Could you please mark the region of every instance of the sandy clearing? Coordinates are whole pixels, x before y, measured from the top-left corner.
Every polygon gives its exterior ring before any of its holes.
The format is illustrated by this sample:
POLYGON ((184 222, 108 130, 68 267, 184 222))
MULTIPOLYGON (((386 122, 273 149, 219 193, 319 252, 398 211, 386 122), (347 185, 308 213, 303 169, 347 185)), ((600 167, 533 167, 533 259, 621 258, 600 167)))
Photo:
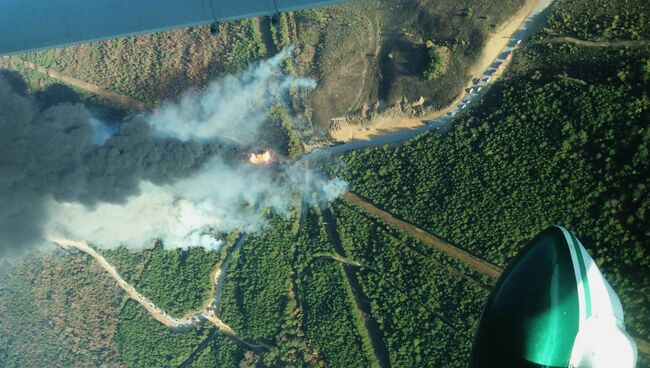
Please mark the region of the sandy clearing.
MULTIPOLYGON (((369 140, 375 137, 421 127, 424 121, 437 119, 455 108, 468 94, 461 90, 459 95, 451 104, 444 108, 416 118, 403 116, 391 117, 381 117, 369 122, 363 126, 351 125, 342 121, 338 130, 330 130, 330 134, 334 140, 346 142, 357 140, 369 140)), ((511 18, 494 33, 488 39, 480 57, 470 69, 469 73, 473 76, 482 75, 495 61, 514 35, 543 0, 527 0, 523 7, 518 10, 511 18)), ((493 81, 497 79, 505 68, 501 68, 493 77, 493 81)), ((469 86, 472 81, 467 81, 469 86)))
POLYGON ((343 122, 340 124, 340 128, 336 130, 330 130, 330 134, 335 141, 341 141, 345 142, 363 140, 370 140, 376 137, 400 132, 421 127, 425 121, 437 119, 455 108, 467 94, 463 91, 450 105, 440 110, 434 111, 424 116, 415 118, 411 117, 379 117, 367 123, 363 126, 353 125, 343 122))

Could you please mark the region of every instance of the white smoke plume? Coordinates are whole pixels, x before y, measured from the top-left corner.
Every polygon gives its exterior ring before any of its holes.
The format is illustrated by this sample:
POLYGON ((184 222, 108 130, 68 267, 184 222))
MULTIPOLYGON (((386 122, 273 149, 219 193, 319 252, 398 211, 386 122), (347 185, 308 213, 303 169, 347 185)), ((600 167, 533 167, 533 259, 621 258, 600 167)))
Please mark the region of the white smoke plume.
POLYGON ((165 103, 157 110, 146 118, 160 135, 186 140, 196 140, 203 141, 221 137, 231 138, 246 144, 254 143, 259 134, 259 130, 267 120, 269 107, 292 86, 313 89, 316 81, 305 78, 294 78, 282 75, 280 65, 291 54, 291 49, 286 49, 273 58, 238 75, 230 75, 208 86, 205 90, 186 93, 178 103, 165 103))
POLYGON ((177 104, 165 103, 158 111, 137 117, 118 126, 105 124, 97 120, 81 105, 60 105, 41 112, 30 98, 16 94, 4 80, 0 80, 0 255, 16 255, 45 243, 46 236, 60 236, 86 240, 100 247, 123 245, 133 248, 147 247, 153 239, 162 239, 167 247, 202 246, 213 249, 221 244, 212 235, 216 232, 242 231, 255 233, 266 226, 265 210, 281 215, 289 214, 298 192, 310 200, 330 201, 346 190, 346 183, 336 179, 332 180, 294 165, 252 165, 246 161, 240 148, 232 146, 233 141, 250 148, 264 131, 270 106, 286 97, 289 87, 313 87, 314 81, 282 75, 280 66, 290 51, 286 51, 273 58, 254 66, 239 75, 226 77, 201 90, 188 91, 177 104))

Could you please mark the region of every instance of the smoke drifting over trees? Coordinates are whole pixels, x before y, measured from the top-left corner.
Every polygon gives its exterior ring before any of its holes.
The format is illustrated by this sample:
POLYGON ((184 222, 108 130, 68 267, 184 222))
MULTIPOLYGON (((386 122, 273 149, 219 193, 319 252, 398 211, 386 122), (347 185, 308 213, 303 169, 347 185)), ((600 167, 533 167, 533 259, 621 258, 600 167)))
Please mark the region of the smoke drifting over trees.
POLYGON ((132 247, 143 247, 156 238, 162 238, 169 247, 214 246, 216 240, 206 235, 211 229, 257 231, 266 224, 261 210, 268 208, 279 214, 289 212, 295 189, 317 193, 322 200, 331 200, 345 189, 345 183, 337 179, 330 181, 316 174, 306 175, 296 167, 284 167, 285 175, 273 175, 267 166, 251 166, 242 159, 232 141, 250 144, 255 141, 267 119, 267 112, 272 103, 285 95, 290 86, 311 87, 314 81, 283 76, 279 68, 286 52, 255 66, 238 76, 229 76, 208 86, 205 90, 188 92, 178 104, 167 103, 155 112, 133 118, 116 126, 109 126, 95 119, 83 105, 62 104, 40 112, 33 99, 17 94, 5 80, 0 79, 0 257, 16 255, 46 243, 46 236, 63 236, 90 241, 103 248, 122 244, 132 247))

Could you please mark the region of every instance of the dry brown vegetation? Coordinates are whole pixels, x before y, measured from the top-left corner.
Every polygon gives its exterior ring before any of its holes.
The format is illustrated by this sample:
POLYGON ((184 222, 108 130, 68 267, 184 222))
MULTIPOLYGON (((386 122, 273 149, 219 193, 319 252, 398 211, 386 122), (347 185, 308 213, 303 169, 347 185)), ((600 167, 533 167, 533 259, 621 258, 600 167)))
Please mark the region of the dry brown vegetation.
POLYGON ((310 103, 315 121, 322 131, 329 127, 330 119, 359 111, 366 106, 372 107, 378 102, 382 104, 391 104, 401 101, 405 97, 410 101, 419 100, 420 96, 424 97, 424 106, 438 109, 449 104, 462 90, 469 79, 470 68, 478 59, 488 37, 524 4, 524 0, 496 1, 467 1, 462 3, 443 1, 417 0, 382 2, 364 0, 329 9, 310 10, 297 13, 298 43, 302 52, 296 59, 300 70, 319 79, 319 86, 312 96, 310 103), (449 50, 449 64, 446 72, 434 80, 428 80, 422 76, 430 60, 426 45, 428 40, 449 50))
MULTIPOLYGON (((286 70, 311 76, 319 80, 319 86, 306 105, 294 102, 293 112, 302 113, 314 122, 300 128, 303 138, 316 137, 326 138, 330 119, 359 111, 376 103, 391 104, 405 97, 412 102, 424 96, 424 106, 436 109, 448 105, 463 88, 468 79, 470 67, 478 59, 488 35, 494 31, 524 4, 524 0, 490 1, 469 0, 461 4, 449 1, 409 0, 396 2, 364 0, 322 9, 309 10, 283 15, 278 27, 272 27, 266 18, 223 24, 219 36, 212 36, 205 26, 24 54, 23 59, 93 84, 147 104, 156 104, 165 99, 173 99, 185 90, 202 86, 225 73, 242 69, 252 61, 265 57, 290 44, 296 45, 295 61, 286 65, 286 70), (430 60, 426 45, 427 40, 450 51, 447 71, 433 81, 422 76, 430 60)), ((35 77, 28 76, 30 84, 35 77)))
POLYGON ((207 27, 199 27, 125 38, 50 50, 22 54, 20 57, 34 63, 92 83, 146 103, 157 103, 164 99, 173 98, 188 89, 202 86, 226 72, 233 71, 246 67, 251 61, 264 57, 266 51, 262 42, 257 18, 223 25, 223 29, 219 36, 211 36, 207 27))
POLYGON ((118 315, 123 299, 123 293, 113 286, 113 282, 98 265, 79 255, 37 257, 12 268, 12 273, 0 283, 0 356, 0 363, 6 367, 37 366, 121 366, 121 361, 115 337, 118 323, 118 315))

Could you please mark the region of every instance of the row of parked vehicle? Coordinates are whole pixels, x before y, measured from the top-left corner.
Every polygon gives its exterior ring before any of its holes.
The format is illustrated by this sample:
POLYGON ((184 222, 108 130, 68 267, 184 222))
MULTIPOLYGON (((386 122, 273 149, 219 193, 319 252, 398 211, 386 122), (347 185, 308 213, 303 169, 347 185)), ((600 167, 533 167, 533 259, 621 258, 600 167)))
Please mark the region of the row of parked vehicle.
POLYGON ((501 69, 506 61, 511 59, 513 50, 521 44, 522 40, 520 39, 514 39, 508 47, 491 66, 484 74, 483 76, 473 78, 472 85, 465 90, 468 94, 467 98, 462 101, 455 109, 447 113, 447 116, 454 116, 459 112, 467 107, 471 102, 475 95, 479 94, 483 90, 485 86, 491 82, 493 75, 501 69))

